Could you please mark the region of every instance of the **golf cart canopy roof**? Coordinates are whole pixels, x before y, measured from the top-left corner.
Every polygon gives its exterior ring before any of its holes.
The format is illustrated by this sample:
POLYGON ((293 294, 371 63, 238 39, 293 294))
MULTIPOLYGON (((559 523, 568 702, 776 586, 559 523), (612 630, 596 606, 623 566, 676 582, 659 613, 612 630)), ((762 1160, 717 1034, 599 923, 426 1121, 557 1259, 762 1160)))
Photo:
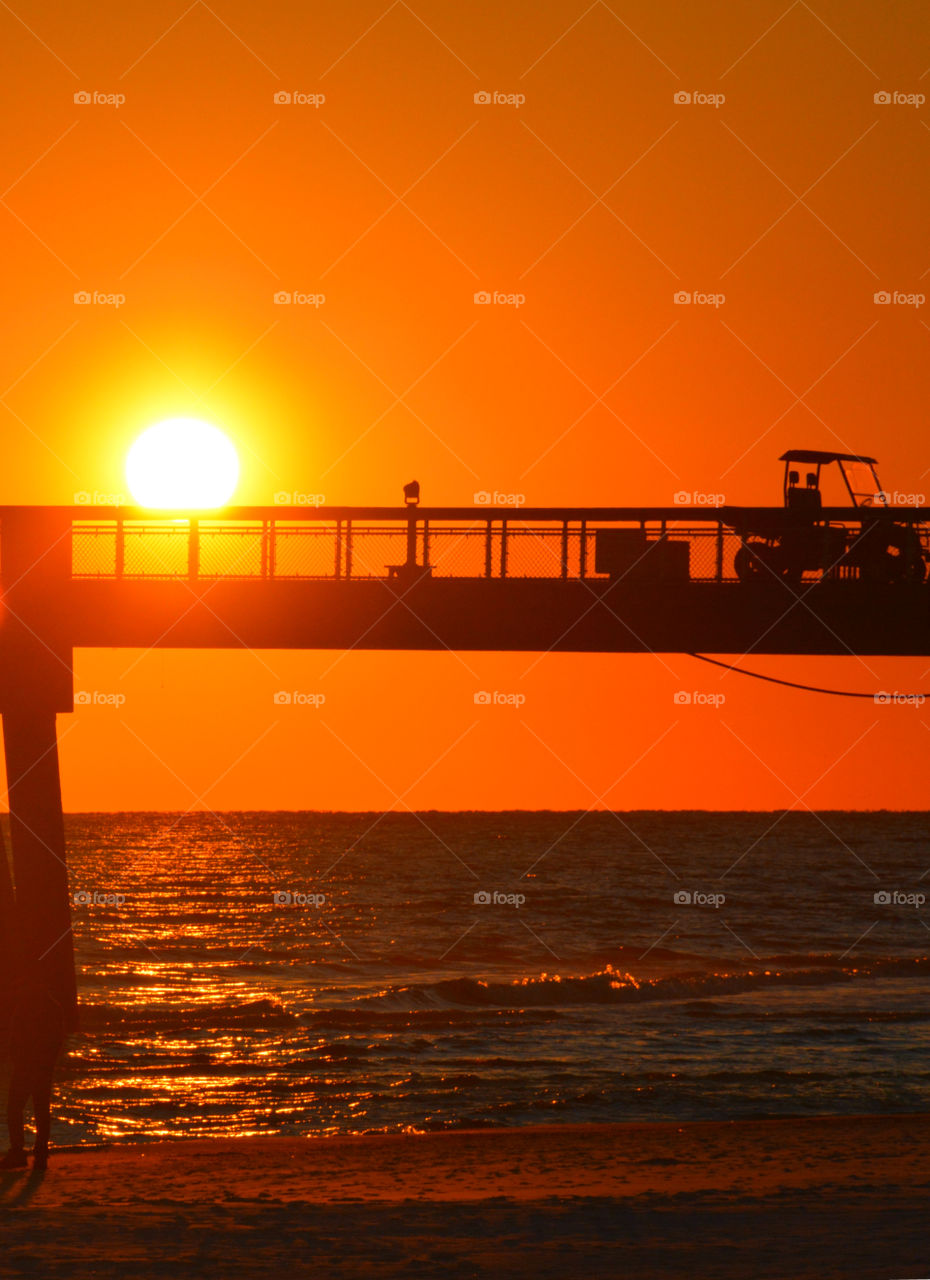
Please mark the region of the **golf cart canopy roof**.
POLYGON ((875 465, 877 460, 871 457, 841 453, 804 450, 789 450, 781 456, 780 461, 810 464, 827 464, 835 461, 844 462, 856 462, 875 465))

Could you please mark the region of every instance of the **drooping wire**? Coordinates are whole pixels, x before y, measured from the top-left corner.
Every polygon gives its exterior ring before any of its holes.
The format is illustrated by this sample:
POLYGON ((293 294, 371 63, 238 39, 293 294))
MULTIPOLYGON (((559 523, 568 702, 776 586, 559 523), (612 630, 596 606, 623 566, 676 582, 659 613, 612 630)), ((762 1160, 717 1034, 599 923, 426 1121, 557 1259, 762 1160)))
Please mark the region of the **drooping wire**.
MULTIPOLYGON (((791 681, 742 668, 702 654, 688 652, 687 656, 722 668, 731 672, 766 682, 800 690, 833 696, 868 699, 876 702, 881 695, 872 693, 832 689, 791 681)), ((896 692, 894 696, 898 699, 930 698, 930 693, 914 694, 902 694, 896 692)))

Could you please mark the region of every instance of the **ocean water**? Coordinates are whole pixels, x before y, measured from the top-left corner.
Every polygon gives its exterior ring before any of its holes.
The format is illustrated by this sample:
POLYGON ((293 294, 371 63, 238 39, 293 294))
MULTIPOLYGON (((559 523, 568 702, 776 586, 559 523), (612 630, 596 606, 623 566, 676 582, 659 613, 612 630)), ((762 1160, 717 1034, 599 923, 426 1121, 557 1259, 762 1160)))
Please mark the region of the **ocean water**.
POLYGON ((75 815, 67 819, 82 1023, 62 1071, 54 1137, 61 1144, 169 1137, 385 1132, 535 1123, 705 1119, 926 1110, 930 1101, 930 910, 930 814, 542 813, 388 814, 244 813, 75 815))

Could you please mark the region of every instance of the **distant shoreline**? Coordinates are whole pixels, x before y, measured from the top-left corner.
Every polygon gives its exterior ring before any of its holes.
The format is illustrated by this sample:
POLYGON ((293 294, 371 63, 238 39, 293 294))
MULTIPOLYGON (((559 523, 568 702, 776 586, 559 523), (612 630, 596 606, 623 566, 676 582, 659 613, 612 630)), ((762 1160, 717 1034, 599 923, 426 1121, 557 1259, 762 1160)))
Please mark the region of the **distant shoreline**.
MULTIPOLYGON (((698 809, 616 809, 603 806, 586 809, 434 809, 360 809, 356 810, 292 809, 226 809, 205 807, 185 809, 158 809, 64 810, 65 818, 110 817, 124 815, 139 817, 149 816, 250 815, 313 815, 323 817, 367 817, 382 815, 402 818, 426 815, 458 816, 463 815, 491 816, 594 815, 619 813, 629 816, 726 816, 761 816, 780 815, 805 819, 818 814, 851 815, 885 815, 930 816, 930 809, 891 808, 799 809, 786 808, 698 809)), ((0 810, 0 819, 9 817, 9 810, 0 810)))

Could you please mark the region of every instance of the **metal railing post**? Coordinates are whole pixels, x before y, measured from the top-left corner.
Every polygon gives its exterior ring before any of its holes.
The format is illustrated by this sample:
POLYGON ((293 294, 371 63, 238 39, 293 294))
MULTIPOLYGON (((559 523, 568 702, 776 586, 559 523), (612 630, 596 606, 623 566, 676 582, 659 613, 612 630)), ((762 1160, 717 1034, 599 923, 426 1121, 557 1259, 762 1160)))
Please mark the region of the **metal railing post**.
POLYGON ((507 542, 508 528, 507 519, 502 519, 501 524, 500 566, 500 576, 502 579, 507 577, 507 542))
POLYGON ((580 576, 583 580, 586 576, 587 560, 587 529, 586 520, 582 519, 580 529, 580 555, 579 562, 580 576))
POLYGON ((188 575, 189 579, 195 579, 199 576, 200 558, 199 521, 195 518, 189 520, 188 551, 188 575))
POLYGON ((125 533, 123 520, 118 518, 116 522, 115 560, 114 567, 115 577, 120 578, 123 576, 125 567, 125 533))
POLYGON ((485 578, 492 578, 493 521, 489 519, 486 524, 485 545, 485 578))
POLYGON ((561 576, 564 580, 568 575, 568 537, 569 539, 568 520, 563 521, 561 541, 561 576))

